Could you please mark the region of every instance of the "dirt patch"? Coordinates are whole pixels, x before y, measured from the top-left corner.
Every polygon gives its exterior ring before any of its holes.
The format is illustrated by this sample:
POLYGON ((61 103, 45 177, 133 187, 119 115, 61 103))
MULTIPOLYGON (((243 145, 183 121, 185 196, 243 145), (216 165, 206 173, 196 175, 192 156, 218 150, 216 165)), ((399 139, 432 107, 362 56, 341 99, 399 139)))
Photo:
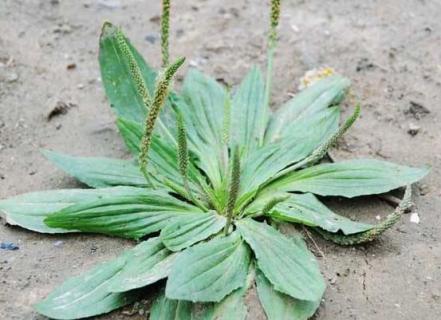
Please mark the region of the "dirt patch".
MULTIPOLYGON (((373 157, 416 166, 432 165, 432 172, 415 190, 416 209, 422 221, 418 224, 411 223, 408 215, 379 241, 369 246, 353 248, 340 248, 314 237, 325 257, 318 258, 329 286, 316 319, 401 319, 441 319, 441 218, 441 125, 441 65, 439 47, 441 39, 441 5, 438 1, 394 0, 375 2, 342 0, 329 2, 312 1, 284 1, 280 46, 276 55, 274 102, 281 103, 297 90, 298 78, 307 70, 319 66, 331 66, 353 80, 352 92, 362 101, 362 117, 333 153, 339 158, 373 157), (417 134, 408 134, 410 123, 419 127, 417 134)), ((154 66, 160 65, 158 29, 159 1, 89 1, 2 0, 0 4, 0 155, 0 198, 36 190, 75 187, 80 186, 46 161, 39 152, 40 147, 78 155, 103 156, 126 158, 128 154, 116 130, 111 112, 104 97, 97 60, 97 44, 101 23, 106 20, 122 25, 137 47, 154 66), (77 105, 66 113, 47 120, 47 113, 59 100, 77 105)), ((172 56, 184 55, 192 65, 229 84, 237 84, 252 64, 265 62, 266 1, 236 1, 192 0, 177 2, 173 17, 172 56)), ((16 228, 0 226, 0 241, 16 243, 20 249, 14 251, 0 250, 0 319, 41 319, 30 307, 67 277, 78 274, 98 262, 110 259, 132 244, 128 241, 101 236, 80 235, 54 236, 41 235, 16 228)), ((375 197, 350 202, 335 200, 331 204, 341 212, 360 219, 374 220, 377 215, 384 216, 393 209, 375 197)), ((105 319, 143 319, 146 315, 131 307, 100 318, 105 319)), ((265 319, 253 292, 247 298, 252 308, 249 319, 265 319)))

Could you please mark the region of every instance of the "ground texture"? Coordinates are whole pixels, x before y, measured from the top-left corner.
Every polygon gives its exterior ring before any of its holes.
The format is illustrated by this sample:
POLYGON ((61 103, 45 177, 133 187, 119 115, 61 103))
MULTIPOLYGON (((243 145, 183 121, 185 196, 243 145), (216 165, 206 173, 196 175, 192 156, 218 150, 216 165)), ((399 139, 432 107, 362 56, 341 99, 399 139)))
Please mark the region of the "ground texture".
MULTIPOLYGON (((353 80, 352 93, 362 101, 362 117, 333 152, 336 158, 372 157, 417 166, 428 164, 432 166, 431 174, 414 188, 415 209, 421 219, 419 224, 411 223, 408 214, 375 244, 354 248, 340 248, 316 238, 317 245, 324 254, 319 260, 329 286, 315 319, 358 319, 362 320, 441 319, 441 53, 438 48, 441 38, 441 2, 422 0, 350 1, 304 1, 284 0, 281 22, 281 34, 275 69, 275 102, 283 102, 297 91, 298 81, 305 71, 318 66, 331 66, 353 80)), ((2 0, 0 8, 0 198, 37 190, 81 186, 44 159, 38 149, 46 148, 83 156, 129 157, 118 134, 103 92, 97 60, 97 42, 102 21, 108 20, 121 25, 147 59, 155 66, 160 64, 158 29, 159 1, 136 0, 116 1, 2 0), (68 112, 47 120, 48 115, 60 102, 68 112)), ((236 85, 252 64, 265 62, 266 1, 233 0, 177 1, 173 14, 172 56, 184 55, 192 65, 229 84, 236 85)), ((16 251, 0 250, 0 319, 43 319, 32 310, 32 306, 66 278, 80 273, 98 262, 110 259, 133 244, 128 241, 93 235, 49 236, 0 225, 0 241, 15 242, 20 248, 16 251)), ((377 197, 349 202, 337 199, 331 203, 336 210, 356 219, 375 221, 377 216, 383 217, 393 209, 377 197)), ((104 316, 99 319, 145 319, 147 310, 142 303, 104 316)), ((266 319, 252 291, 248 298, 251 319, 266 319)), ((357 99, 353 98, 343 107, 346 115, 357 99)), ((312 250, 319 250, 310 244, 312 250)))

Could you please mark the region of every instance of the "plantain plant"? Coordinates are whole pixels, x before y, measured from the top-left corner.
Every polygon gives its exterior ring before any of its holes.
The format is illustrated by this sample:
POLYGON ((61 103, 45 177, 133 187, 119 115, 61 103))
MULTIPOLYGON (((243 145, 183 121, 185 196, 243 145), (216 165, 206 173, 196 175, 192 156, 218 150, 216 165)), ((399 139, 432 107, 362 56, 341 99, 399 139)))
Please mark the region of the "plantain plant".
POLYGON ((273 58, 277 42, 277 29, 280 13, 280 0, 273 0, 271 6, 267 69, 265 80, 258 67, 254 67, 234 90, 229 90, 208 76, 194 69, 189 70, 179 93, 171 90, 172 79, 184 61, 183 57, 169 63, 168 40, 170 2, 163 0, 162 29, 162 72, 156 72, 143 59, 119 28, 107 22, 103 26, 100 41, 99 61, 106 94, 117 117, 119 132, 133 156, 132 160, 75 157, 44 150, 45 157, 92 189, 57 190, 29 193, 1 201, 0 208, 7 223, 43 233, 89 232, 133 239, 140 242, 114 260, 99 265, 82 275, 69 279, 34 307, 40 313, 54 319, 76 319, 105 313, 130 303, 142 296, 143 288, 158 282, 165 286, 152 305, 149 319, 246 319, 245 296, 249 287, 256 283, 258 296, 268 319, 308 319, 317 309, 325 290, 325 284, 314 256, 308 250, 300 235, 285 235, 278 231, 279 223, 286 222, 304 226, 341 245, 352 245, 372 241, 395 223, 410 204, 410 185, 427 175, 428 168, 412 168, 374 159, 362 159, 331 163, 321 162, 330 148, 354 123, 361 110, 357 105, 351 116, 339 126, 340 104, 349 86, 349 80, 339 75, 329 76, 309 86, 274 112, 269 109, 273 58), (377 225, 356 222, 335 213, 325 206, 317 196, 353 197, 384 193, 407 185, 405 194, 395 211, 377 225))

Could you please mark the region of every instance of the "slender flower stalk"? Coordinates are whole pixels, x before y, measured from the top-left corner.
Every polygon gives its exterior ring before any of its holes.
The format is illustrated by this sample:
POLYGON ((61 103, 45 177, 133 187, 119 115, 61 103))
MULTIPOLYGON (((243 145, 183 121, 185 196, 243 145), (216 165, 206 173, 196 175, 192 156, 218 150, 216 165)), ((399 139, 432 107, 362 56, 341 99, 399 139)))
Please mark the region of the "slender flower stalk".
POLYGON ((156 120, 158 119, 160 111, 163 105, 168 94, 169 89, 172 78, 179 68, 184 62, 186 58, 179 58, 176 62, 170 65, 165 71, 163 75, 157 83, 154 98, 148 113, 145 124, 145 130, 141 142, 139 158, 139 163, 141 171, 146 178, 149 183, 152 184, 147 172, 148 156, 148 151, 150 146, 153 133, 155 126, 156 120))
POLYGON ((232 168, 231 174, 229 194, 228 195, 228 200, 226 210, 227 222, 225 226, 224 231, 225 235, 227 235, 233 218, 234 213, 234 209, 239 191, 240 181, 240 155, 238 145, 234 149, 232 168))
POLYGON ((259 144, 262 145, 264 137, 265 131, 265 124, 267 123, 268 115, 268 111, 270 103, 272 80, 272 75, 274 55, 277 43, 277 28, 279 23, 280 15, 280 0, 271 0, 270 23, 270 29, 268 35, 267 63, 266 78, 266 82, 265 87, 263 108, 262 112, 264 113, 261 119, 261 126, 260 131, 259 144))
POLYGON ((164 68, 169 64, 169 39, 170 17, 170 0, 162 0, 162 5, 161 28, 161 44, 162 60, 162 64, 164 68))

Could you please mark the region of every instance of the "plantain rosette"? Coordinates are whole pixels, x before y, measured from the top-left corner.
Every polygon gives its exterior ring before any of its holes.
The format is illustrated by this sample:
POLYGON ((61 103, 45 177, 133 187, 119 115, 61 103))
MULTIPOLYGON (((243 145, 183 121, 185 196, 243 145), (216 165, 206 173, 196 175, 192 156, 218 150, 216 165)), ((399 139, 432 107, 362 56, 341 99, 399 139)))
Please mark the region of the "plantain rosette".
POLYGON ((77 319, 105 313, 130 303, 139 298, 143 288, 159 281, 165 282, 165 289, 159 294, 152 307, 150 319, 245 319, 247 314, 244 298, 249 287, 256 282, 258 296, 269 320, 306 319, 315 314, 325 290, 325 284, 315 258, 308 250, 300 236, 285 236, 271 222, 286 222, 305 226, 340 244, 349 245, 373 240, 394 223, 409 205, 409 187, 401 204, 386 220, 378 225, 356 222, 337 214, 325 206, 317 196, 350 198, 387 192, 416 182, 428 173, 428 168, 413 168, 373 159, 359 159, 333 163, 319 163, 329 148, 352 124, 358 116, 359 108, 339 127, 340 103, 349 86, 347 79, 337 75, 328 77, 305 89, 274 112, 265 107, 265 84, 260 68, 253 67, 243 81, 231 92, 210 77, 194 69, 188 71, 180 92, 169 92, 150 141, 147 171, 152 183, 146 180, 137 163, 145 125, 144 121, 149 112, 143 99, 154 96, 162 77, 146 63, 119 29, 109 23, 105 23, 101 34, 99 59, 104 87, 111 106, 117 117, 117 126, 134 160, 75 157, 45 150, 44 155, 59 167, 91 188, 59 190, 30 193, 0 201, 0 208, 7 223, 42 233, 88 232, 139 240, 137 245, 112 261, 99 265, 82 275, 69 279, 34 307, 40 313, 54 319, 77 319), (186 141, 184 156, 187 160, 183 173, 181 146, 186 141), (143 79, 134 82, 133 70, 136 66, 143 79), (140 95, 139 83, 145 83, 145 96, 140 95))

